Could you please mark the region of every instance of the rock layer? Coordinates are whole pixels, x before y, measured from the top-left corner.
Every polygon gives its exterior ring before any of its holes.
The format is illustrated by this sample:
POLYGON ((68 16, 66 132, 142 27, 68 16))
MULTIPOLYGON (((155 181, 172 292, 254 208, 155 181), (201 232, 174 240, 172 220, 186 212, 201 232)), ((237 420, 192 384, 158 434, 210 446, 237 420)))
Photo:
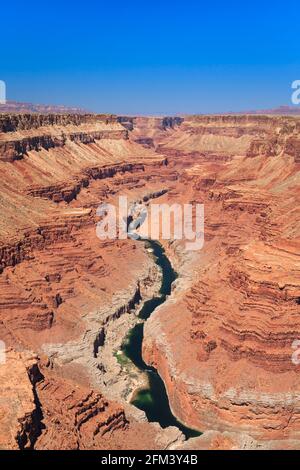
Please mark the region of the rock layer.
MULTIPOLYGON (((178 186, 178 194, 184 194, 188 200, 205 203, 205 246, 199 254, 191 254, 189 261, 179 261, 179 269, 193 272, 192 279, 182 275, 181 286, 170 300, 149 319, 145 327, 144 357, 146 362, 156 367, 165 381, 173 411, 185 423, 203 431, 209 429, 234 432, 244 432, 258 439, 299 439, 299 386, 299 366, 292 362, 293 341, 299 338, 300 247, 299 180, 299 164, 288 144, 293 142, 293 150, 299 126, 298 119, 242 116, 225 117, 203 117, 187 120, 171 138, 159 146, 161 151, 170 147, 184 159, 184 147, 196 153, 186 156, 192 163, 181 178, 184 191, 178 186), (252 154, 257 135, 267 133, 270 137, 268 146, 252 154), (231 146, 232 139, 241 142, 231 146)), ((179 246, 176 255, 183 249, 179 246)))
MULTIPOLYGON (((0 198, 1 213, 0 232, 1 273, 0 278, 0 336, 6 347, 14 349, 7 356, 7 363, 0 366, 2 377, 2 402, 0 408, 0 428, 1 448, 65 449, 102 448, 163 448, 183 438, 176 429, 164 431, 158 426, 148 424, 143 414, 126 407, 125 400, 115 404, 105 398, 105 391, 111 395, 105 384, 113 374, 113 369, 106 372, 101 353, 103 339, 116 320, 123 316, 134 317, 132 310, 145 294, 142 282, 146 283, 150 271, 149 258, 142 246, 131 241, 99 240, 96 235, 96 210, 99 204, 125 193, 132 199, 151 198, 163 192, 160 180, 166 166, 165 157, 143 148, 128 140, 128 131, 112 116, 56 116, 6 115, 1 118, 3 132, 0 136, 4 158, 0 162, 3 182, 0 198), (18 149, 19 159, 12 158, 7 143, 18 149), (32 367, 36 369, 33 375, 26 362, 28 357, 35 357, 32 367), (49 345, 59 345, 54 353, 45 358, 45 351, 50 351, 49 345), (34 146, 21 147, 24 142, 37 142, 34 146), (78 349, 72 349, 71 344, 79 345, 78 349), (41 358, 27 351, 35 351, 41 358), (7 372, 12 369, 14 373, 13 377, 7 372)), ((108 365, 115 365, 117 359, 113 356, 108 361, 108 365)))
POLYGON ((0 168, 3 178, 0 196, 0 338, 9 349, 7 364, 1 365, 0 444, 2 448, 70 449, 121 448, 264 448, 297 447, 299 442, 299 366, 292 361, 293 341, 300 338, 299 308, 300 302, 299 119, 279 116, 193 116, 182 118, 135 118, 100 115, 0 115, 0 168), (182 435, 174 428, 163 430, 156 424, 147 422, 144 415, 127 403, 134 379, 125 380, 112 347, 104 348, 107 339, 117 346, 134 320, 134 308, 151 294, 157 276, 151 270, 151 262, 142 245, 131 240, 97 240, 95 228, 97 207, 102 201, 117 204, 119 195, 127 195, 129 200, 147 203, 154 197, 160 202, 175 203, 199 202, 205 204, 205 244, 200 252, 185 252, 185 242, 161 240, 179 276, 170 298, 155 311, 146 323, 143 351, 145 361, 157 368, 166 385, 172 410, 185 424, 205 432, 202 437, 183 443, 182 435))

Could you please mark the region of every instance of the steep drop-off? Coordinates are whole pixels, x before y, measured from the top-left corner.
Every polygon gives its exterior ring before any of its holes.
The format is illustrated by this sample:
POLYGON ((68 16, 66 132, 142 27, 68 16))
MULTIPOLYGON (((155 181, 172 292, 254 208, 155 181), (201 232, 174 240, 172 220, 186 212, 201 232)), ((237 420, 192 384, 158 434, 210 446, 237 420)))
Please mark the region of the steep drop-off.
POLYGON ((80 115, 4 115, 0 116, 0 167, 2 178, 0 197, 0 337, 8 349, 6 365, 0 365, 1 382, 0 437, 2 448, 184 448, 236 448, 299 447, 300 417, 299 388, 299 366, 291 362, 293 341, 300 338, 299 306, 300 292, 300 216, 299 211, 300 119, 277 116, 193 116, 182 118, 152 118, 80 115), (132 240, 99 240, 96 236, 96 209, 101 202, 117 203, 118 195, 127 195, 130 201, 150 201, 153 196, 160 202, 197 202, 205 204, 205 244, 200 252, 186 252, 184 241, 161 241, 178 275, 173 292, 166 302, 155 310, 144 326, 143 360, 157 369, 165 383, 172 412, 187 426, 205 431, 202 436, 183 443, 183 436, 174 428, 161 429, 128 403, 135 387, 142 385, 135 376, 126 377, 114 354, 127 332, 136 322, 135 314, 139 304, 157 293, 158 273, 143 246, 132 240))
MULTIPOLYGON (((114 372, 106 369, 99 351, 102 343, 101 337, 122 317, 132 317, 131 312, 143 296, 147 296, 147 284, 152 285, 154 274, 145 249, 130 241, 99 240, 96 235, 96 210, 99 204, 121 194, 127 194, 134 198, 161 190, 160 180, 166 166, 166 157, 142 148, 128 139, 128 132, 113 116, 39 115, 2 115, 0 119, 2 132, 0 136, 2 186, 0 196, 0 337, 8 351, 6 365, 0 367, 3 376, 0 426, 1 446, 7 448, 87 448, 113 447, 161 448, 181 437, 175 429, 165 432, 155 425, 149 426, 138 413, 129 419, 125 416, 124 403, 116 405, 103 397, 98 384, 103 385, 114 372), (34 357, 41 376, 37 383, 30 381, 29 370, 24 361, 27 356, 34 357), (15 389, 14 383, 21 384, 15 389)), ((109 360, 116 367, 114 356, 109 360)))
MULTIPOLYGON (((245 432, 258 439, 299 439, 299 386, 299 366, 292 362, 293 341, 299 338, 300 251, 299 170, 299 119, 239 116, 204 117, 188 118, 175 133, 159 146, 160 152, 169 153, 183 168, 176 196, 186 201, 205 203, 205 244, 201 252, 187 255, 179 243, 174 252, 174 244, 169 247, 170 256, 178 260, 178 271, 183 273, 172 299, 154 313, 145 326, 144 358, 147 363, 157 367, 166 384, 173 411, 186 424, 202 430, 211 430, 245 432)), ((165 200, 173 201, 169 192, 165 200)))

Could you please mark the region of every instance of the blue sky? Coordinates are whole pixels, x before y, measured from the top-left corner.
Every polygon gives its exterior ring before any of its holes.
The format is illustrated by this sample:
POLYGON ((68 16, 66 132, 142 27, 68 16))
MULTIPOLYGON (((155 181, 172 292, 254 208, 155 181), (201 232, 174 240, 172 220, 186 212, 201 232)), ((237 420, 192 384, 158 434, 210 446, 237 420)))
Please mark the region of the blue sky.
POLYGON ((297 1, 255 1, 250 2, 226 1, 142 1, 117 0, 74 2, 61 0, 17 2, 2 2, 0 34, 1 47, 0 78, 6 81, 8 99, 38 103, 77 105, 94 111, 133 114, 164 114, 214 112, 267 108, 283 104, 290 104, 291 82, 300 78, 299 5, 297 1))

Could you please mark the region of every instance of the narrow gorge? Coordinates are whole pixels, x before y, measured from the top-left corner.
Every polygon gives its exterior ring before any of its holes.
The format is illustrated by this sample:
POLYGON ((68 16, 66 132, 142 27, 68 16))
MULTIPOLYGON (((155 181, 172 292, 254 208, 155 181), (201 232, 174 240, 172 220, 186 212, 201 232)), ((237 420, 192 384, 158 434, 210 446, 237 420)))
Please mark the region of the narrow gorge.
POLYGON ((162 118, 82 114, 1 114, 0 119, 0 168, 2 176, 0 199, 0 339, 6 347, 6 362, 1 364, 0 447, 6 449, 260 449, 299 448, 300 430, 300 366, 292 361, 293 342, 300 339, 300 212, 300 120, 296 116, 238 115, 167 117, 162 118), (205 204, 204 247, 198 251, 186 251, 184 240, 160 239, 146 243, 131 238, 99 240, 96 234, 97 208, 102 202, 117 205, 119 196, 126 196, 130 202, 140 201, 147 205, 154 199, 160 204, 205 204))

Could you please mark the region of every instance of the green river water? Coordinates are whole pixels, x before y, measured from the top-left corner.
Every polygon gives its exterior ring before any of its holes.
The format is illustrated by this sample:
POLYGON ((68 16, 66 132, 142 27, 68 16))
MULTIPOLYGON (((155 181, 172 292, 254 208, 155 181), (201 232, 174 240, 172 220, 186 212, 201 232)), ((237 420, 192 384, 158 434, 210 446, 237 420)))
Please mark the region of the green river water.
MULTIPOLYGON (((146 365, 142 357, 142 347, 144 328, 144 323, 139 323, 130 330, 122 346, 122 353, 137 366, 142 371, 146 372, 148 376, 149 388, 140 390, 136 394, 132 404, 145 412, 147 417, 150 422, 159 422, 162 428, 170 426, 175 426, 180 429, 187 438, 199 436, 201 433, 192 429, 188 428, 178 421, 171 411, 166 390, 164 383, 155 369, 146 365)), ((157 241, 146 240, 146 247, 152 249, 156 264, 162 269, 162 284, 158 296, 151 299, 145 302, 140 312, 139 317, 145 321, 157 307, 163 303, 171 292, 172 284, 177 277, 177 275, 168 259, 162 246, 157 241)))

